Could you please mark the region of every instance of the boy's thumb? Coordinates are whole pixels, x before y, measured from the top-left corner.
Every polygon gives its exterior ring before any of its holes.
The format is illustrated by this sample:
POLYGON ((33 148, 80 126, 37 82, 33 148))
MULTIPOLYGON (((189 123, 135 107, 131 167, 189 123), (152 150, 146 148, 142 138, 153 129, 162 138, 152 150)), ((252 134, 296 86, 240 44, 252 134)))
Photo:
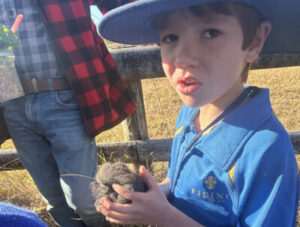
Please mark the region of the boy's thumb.
POLYGON ((139 172, 140 175, 146 183, 149 188, 150 189, 151 189, 157 185, 156 181, 154 179, 150 173, 146 170, 145 166, 142 165, 141 167, 140 165, 139 172))

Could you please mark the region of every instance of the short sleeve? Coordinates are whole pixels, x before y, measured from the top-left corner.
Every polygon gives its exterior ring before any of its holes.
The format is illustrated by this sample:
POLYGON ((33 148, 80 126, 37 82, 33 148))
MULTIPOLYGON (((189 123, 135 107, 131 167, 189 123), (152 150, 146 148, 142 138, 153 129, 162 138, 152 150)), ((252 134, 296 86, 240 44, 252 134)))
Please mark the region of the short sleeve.
MULTIPOLYGON (((244 204, 241 212, 237 226, 242 227, 254 227, 252 226, 258 227, 262 226, 267 227, 271 226, 274 227, 290 227, 295 226, 295 221, 297 214, 298 194, 297 171, 297 164, 295 160, 293 149, 283 144, 274 143, 264 154, 262 159, 260 161, 254 177, 253 177, 250 188, 248 192, 247 199, 244 204)), ((260 151, 252 151, 256 153, 260 151)))

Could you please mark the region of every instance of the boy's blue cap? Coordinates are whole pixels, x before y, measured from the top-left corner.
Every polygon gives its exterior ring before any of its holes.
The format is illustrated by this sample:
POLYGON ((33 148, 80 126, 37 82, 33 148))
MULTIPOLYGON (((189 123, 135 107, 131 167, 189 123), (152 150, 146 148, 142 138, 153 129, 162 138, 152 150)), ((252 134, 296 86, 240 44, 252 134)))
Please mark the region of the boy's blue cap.
POLYGON ((129 44, 139 44, 158 43, 159 40, 157 32, 152 28, 152 20, 159 14, 206 3, 227 2, 235 2, 248 4, 258 9, 264 17, 272 23, 272 31, 267 41, 263 50, 264 53, 293 53, 300 52, 300 0, 140 0, 135 2, 124 5, 113 10, 104 15, 103 19, 99 25, 99 31, 102 37, 115 42, 129 44))

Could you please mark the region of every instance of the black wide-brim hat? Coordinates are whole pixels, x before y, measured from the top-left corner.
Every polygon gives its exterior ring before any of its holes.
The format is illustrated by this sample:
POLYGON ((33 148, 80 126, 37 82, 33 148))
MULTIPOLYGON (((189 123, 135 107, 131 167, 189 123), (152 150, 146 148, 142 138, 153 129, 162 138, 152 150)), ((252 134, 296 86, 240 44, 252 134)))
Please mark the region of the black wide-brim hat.
POLYGON ((272 23, 272 31, 266 42, 262 53, 300 53, 300 0, 215 0, 140 0, 117 8, 105 14, 99 25, 99 31, 102 37, 108 40, 115 42, 127 44, 141 44, 158 43, 159 41, 158 35, 152 26, 152 22, 155 17, 163 13, 170 12, 180 9, 207 3, 226 2, 235 2, 248 4, 258 9, 264 17, 272 23))

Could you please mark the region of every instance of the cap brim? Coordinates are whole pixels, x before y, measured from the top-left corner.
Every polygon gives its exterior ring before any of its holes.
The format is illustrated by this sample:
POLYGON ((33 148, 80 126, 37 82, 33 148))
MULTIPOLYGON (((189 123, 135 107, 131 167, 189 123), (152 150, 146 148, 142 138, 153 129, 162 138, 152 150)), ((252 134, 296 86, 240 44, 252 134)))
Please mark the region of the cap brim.
MULTIPOLYGON (((230 2, 227 0, 140 0, 117 8, 105 14, 99 25, 99 31, 102 37, 115 42, 127 44, 141 44, 158 43, 159 40, 157 32, 152 28, 152 20, 158 15, 162 13, 174 11, 179 9, 201 4, 216 2, 230 2)), ((272 31, 267 41, 263 50, 264 53, 300 53, 300 0, 265 0, 262 4, 262 0, 236 0, 235 2, 250 4, 259 9, 263 15, 272 23, 272 31)))

